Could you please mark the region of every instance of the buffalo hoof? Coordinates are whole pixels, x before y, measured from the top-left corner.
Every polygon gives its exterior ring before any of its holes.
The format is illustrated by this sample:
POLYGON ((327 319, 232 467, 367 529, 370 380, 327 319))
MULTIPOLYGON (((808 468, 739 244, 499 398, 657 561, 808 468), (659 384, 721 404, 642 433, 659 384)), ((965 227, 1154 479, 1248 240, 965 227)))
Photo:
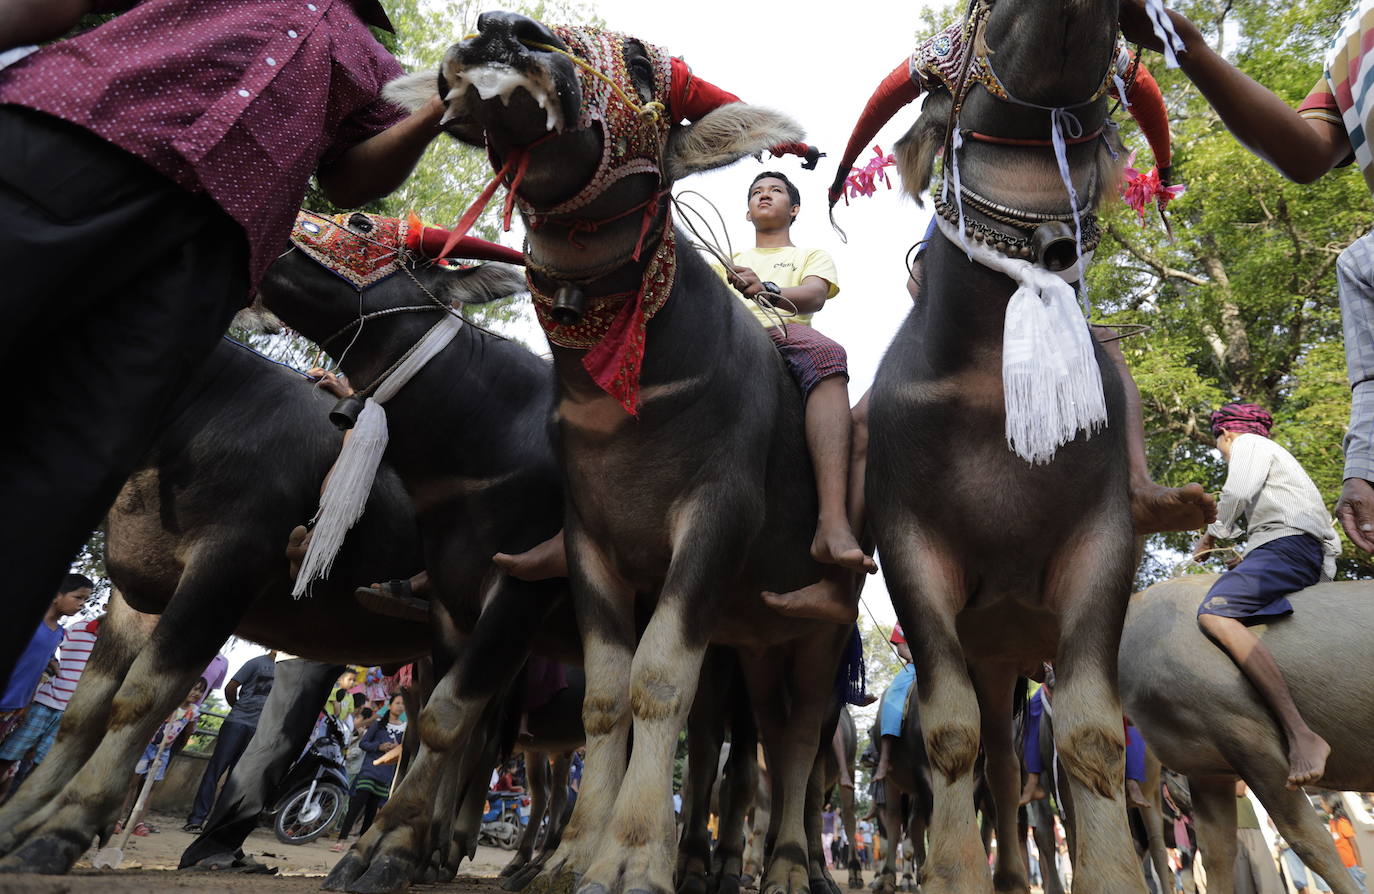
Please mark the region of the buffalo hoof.
POLYGON ((72 841, 55 837, 43 837, 30 840, 0 862, 0 872, 11 873, 54 875, 67 874, 86 848, 72 841))
POLYGON ((405 890, 409 885, 414 874, 411 862, 403 857, 392 854, 382 854, 374 857, 365 873, 345 889, 352 894, 396 894, 405 890))
POLYGON ((517 853, 501 870, 498 877, 504 879, 516 874, 520 872, 529 862, 529 858, 523 854, 517 853))
POLYGON ((532 883, 540 874, 542 867, 536 864, 531 864, 524 867, 518 872, 500 882, 500 887, 504 890, 513 892, 522 891, 532 883))
POLYGON ((719 876, 717 885, 716 894, 742 894, 743 886, 742 876, 725 873, 719 876))
POLYGON ((915 885, 913 876, 908 873, 903 876, 901 887, 900 889, 905 892, 911 892, 915 890, 915 885))
POLYGON ((707 873, 699 871, 684 872, 682 879, 677 888, 677 894, 710 894, 710 878, 707 873))
POLYGON ((581 874, 563 866, 554 869, 541 872, 528 887, 529 894, 572 894, 577 888, 581 879, 581 874))
POLYGON ((897 887, 895 875, 889 875, 885 874, 880 876, 874 880, 874 884, 875 890, 884 894, 895 894, 897 887))
POLYGON ((350 885, 363 874, 367 867, 366 863, 355 851, 350 850, 343 858, 339 860, 323 882, 321 889, 328 891, 343 892, 349 890, 350 885))
POLYGON ((848 887, 851 890, 863 890, 864 884, 861 871, 857 869, 853 869, 849 870, 848 887))

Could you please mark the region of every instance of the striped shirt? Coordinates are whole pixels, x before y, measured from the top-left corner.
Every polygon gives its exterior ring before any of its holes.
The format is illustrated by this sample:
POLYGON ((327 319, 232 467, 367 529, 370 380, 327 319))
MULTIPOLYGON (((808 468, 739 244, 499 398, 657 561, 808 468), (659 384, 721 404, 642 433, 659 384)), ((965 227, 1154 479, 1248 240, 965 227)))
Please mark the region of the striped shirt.
POLYGON ((1325 557, 1323 573, 1327 580, 1335 576, 1335 556, 1340 553, 1340 543, 1320 492, 1302 467, 1290 453, 1272 440, 1256 434, 1245 433, 1237 436, 1231 446, 1228 474, 1217 508, 1217 519, 1206 531, 1213 537, 1226 540, 1236 539, 1246 532, 1239 525, 1240 516, 1245 516, 1250 549, 1286 536, 1308 534, 1322 542, 1325 557))
POLYGON ((59 670, 55 676, 49 678, 36 692, 33 701, 61 712, 66 708, 88 661, 96 640, 100 621, 96 619, 71 625, 65 629, 60 648, 59 670))
POLYGON ((1303 117, 1326 121, 1345 130, 1351 142, 1354 160, 1359 166, 1370 189, 1374 192, 1374 158, 1368 138, 1371 116, 1374 112, 1374 37, 1374 0, 1361 0, 1343 24, 1329 51, 1324 72, 1298 109, 1303 117))

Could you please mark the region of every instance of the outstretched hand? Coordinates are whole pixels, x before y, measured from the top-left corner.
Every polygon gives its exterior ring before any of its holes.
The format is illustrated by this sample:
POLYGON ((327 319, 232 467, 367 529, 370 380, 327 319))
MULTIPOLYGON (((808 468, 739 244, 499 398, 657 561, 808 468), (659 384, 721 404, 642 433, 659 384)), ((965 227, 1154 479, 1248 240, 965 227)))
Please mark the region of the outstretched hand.
POLYGON ((1369 481, 1358 478, 1347 478, 1344 483, 1341 495, 1336 506, 1336 513, 1346 534, 1359 550, 1368 553, 1374 552, 1374 488, 1369 481))
MULTIPOLYGON (((1157 52, 1163 52, 1163 45, 1160 39, 1156 36, 1153 25, 1147 15, 1144 0, 1121 0, 1119 20, 1123 37, 1129 42, 1138 44, 1144 48, 1157 52)), ((1191 46, 1194 38, 1198 33, 1196 27, 1182 15, 1172 10, 1167 10, 1176 31, 1186 46, 1191 46)))

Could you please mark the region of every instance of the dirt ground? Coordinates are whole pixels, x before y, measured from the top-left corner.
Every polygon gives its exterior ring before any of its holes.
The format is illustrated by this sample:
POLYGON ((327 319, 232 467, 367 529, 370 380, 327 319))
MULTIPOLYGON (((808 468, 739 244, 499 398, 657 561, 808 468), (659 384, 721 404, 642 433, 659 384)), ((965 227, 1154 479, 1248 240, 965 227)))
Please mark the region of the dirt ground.
MULTIPOLYGON (((80 860, 71 874, 64 876, 24 876, 0 875, 0 894, 147 894, 151 892, 178 891, 211 894, 316 894, 324 877, 340 857, 329 849, 334 840, 326 838, 300 846, 282 845, 268 828, 259 828, 249 838, 243 849, 265 864, 278 870, 276 876, 229 873, 176 872, 180 856, 195 836, 181 832, 182 817, 154 813, 148 820, 160 831, 145 837, 131 837, 119 870, 94 870, 90 863, 94 849, 80 860)), ((494 880, 513 852, 481 846, 476 861, 462 865, 462 873, 453 883, 415 889, 430 894, 495 894, 500 891, 494 880)), ((873 872, 864 871, 865 882, 872 882, 873 872)), ((844 873, 836 872, 836 880, 844 885, 844 873)))
MULTIPOLYGON (((293 846, 280 843, 269 828, 259 828, 250 836, 243 849, 265 864, 278 869, 277 876, 175 871, 181 854, 195 836, 181 831, 182 817, 155 814, 148 819, 159 831, 145 837, 131 837, 119 870, 94 870, 89 862, 95 851, 88 852, 68 876, 22 876, 0 875, 0 894, 68 894, 143 894, 147 892, 176 891, 239 894, 314 894, 340 855, 329 850, 333 840, 325 837, 305 845, 293 846)), ((475 862, 463 864, 463 873, 452 884, 423 887, 424 892, 474 894, 496 892, 495 877, 511 856, 512 852, 482 846, 475 862)))

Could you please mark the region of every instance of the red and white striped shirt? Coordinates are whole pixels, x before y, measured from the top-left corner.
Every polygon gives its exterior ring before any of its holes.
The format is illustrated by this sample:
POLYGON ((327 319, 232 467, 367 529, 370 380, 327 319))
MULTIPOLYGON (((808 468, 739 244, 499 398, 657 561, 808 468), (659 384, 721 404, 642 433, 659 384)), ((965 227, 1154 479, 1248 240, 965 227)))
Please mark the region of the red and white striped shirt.
POLYGON ((72 624, 65 629, 60 648, 59 670, 57 674, 46 681, 36 692, 33 701, 59 711, 64 711, 75 689, 87 663, 96 640, 99 626, 99 619, 72 624))

